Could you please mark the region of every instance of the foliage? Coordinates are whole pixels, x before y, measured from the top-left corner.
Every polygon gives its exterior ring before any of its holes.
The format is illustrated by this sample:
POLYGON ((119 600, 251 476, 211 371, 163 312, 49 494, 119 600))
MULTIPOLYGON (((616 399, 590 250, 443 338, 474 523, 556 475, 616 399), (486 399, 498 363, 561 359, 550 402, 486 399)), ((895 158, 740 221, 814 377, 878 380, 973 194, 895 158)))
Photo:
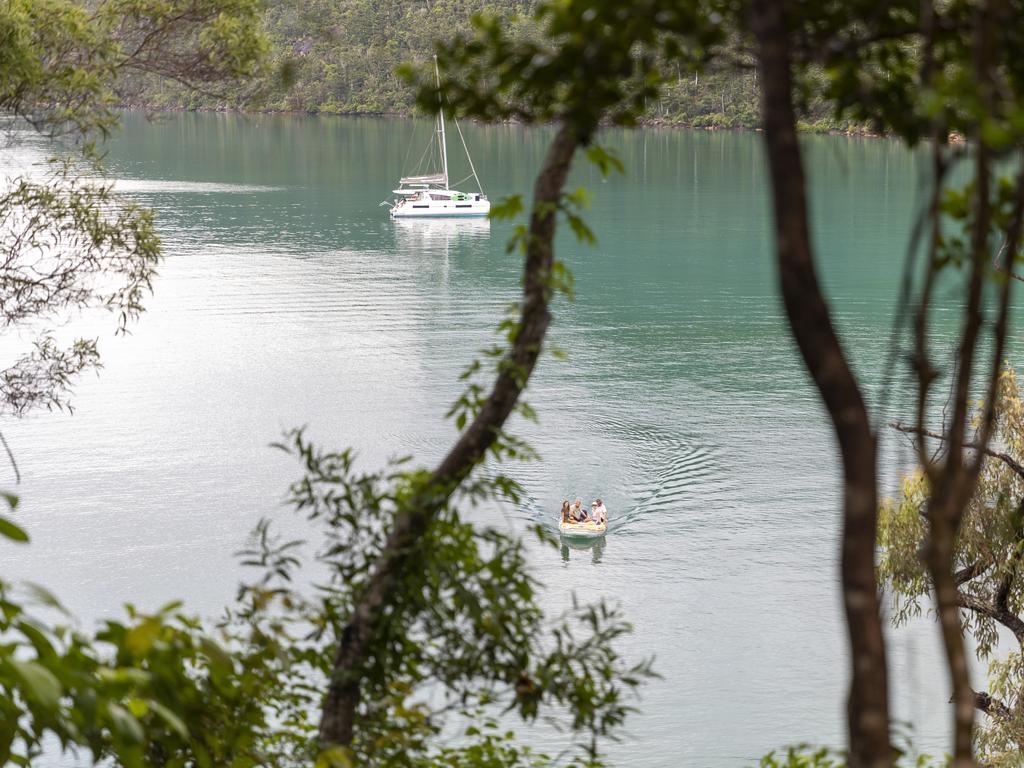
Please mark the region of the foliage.
MULTIPOLYGON (((55 741, 65 750, 88 751, 94 761, 111 760, 122 766, 247 766, 277 764, 280 757, 290 754, 297 738, 277 732, 277 722, 288 710, 289 700, 280 681, 287 655, 271 637, 257 633, 233 634, 225 626, 219 641, 171 604, 152 614, 142 614, 129 607, 125 621, 107 620, 92 638, 67 624, 51 624, 50 616, 69 618, 55 597, 39 587, 30 586, 28 597, 0 580, 0 698, 0 765, 30 765, 45 749, 52 750, 55 741)), ((0 538, 22 543, 29 537, 8 519, 0 518, 0 538)), ((4 496, 13 509, 17 497, 4 496)))
MULTIPOLYGON (((0 411, 20 415, 36 406, 67 407, 66 396, 76 374, 100 365, 95 340, 79 339, 64 347, 49 330, 86 308, 104 308, 114 313, 119 331, 141 311, 160 249, 149 212, 117 199, 108 184, 83 180, 101 170, 96 142, 117 126, 115 82, 123 71, 144 71, 194 84, 222 83, 254 72, 265 49, 253 0, 107 0, 86 4, 65 0, 11 0, 0 7, 0 106, 7 115, 8 141, 14 144, 33 134, 65 141, 53 147, 64 156, 41 175, 9 180, 0 199, 0 310, 5 330, 28 329, 36 334, 29 351, 0 373, 0 411)), ((288 706, 277 679, 283 654, 272 638, 225 625, 216 638, 172 605, 150 615, 129 608, 126 620, 107 620, 93 637, 71 626, 57 599, 35 586, 28 595, 0 580, 0 764, 30 765, 44 748, 89 752, 94 760, 129 766, 155 765, 246 766, 274 762, 293 742, 272 731, 288 706)), ((8 517, 0 515, 0 540, 24 544, 29 536, 8 517)), ((12 510, 18 498, 3 494, 12 510)))
MULTIPOLYGON (((514 491, 501 479, 469 482, 424 531, 383 621, 376 629, 371 658, 359 670, 361 695, 352 749, 321 754, 321 760, 346 759, 362 766, 492 765, 503 766, 551 764, 548 757, 517 745, 510 731, 500 728, 497 716, 513 712, 530 721, 549 711, 560 728, 576 734, 580 752, 559 761, 560 765, 600 765, 598 739, 614 734, 631 708, 626 698, 651 673, 648 661, 627 666, 614 650, 614 640, 630 629, 617 611, 603 604, 575 607, 553 623, 545 618, 538 601, 538 585, 529 574, 522 542, 497 528, 475 526, 462 518, 457 506, 505 498, 514 491), (463 735, 459 747, 438 747, 435 738, 454 715, 463 735)), ((369 588, 376 563, 385 555, 388 535, 408 498, 420 492, 428 474, 406 470, 406 461, 396 461, 381 472, 358 472, 352 451, 322 452, 296 430, 281 448, 300 458, 306 475, 292 487, 290 503, 314 524, 316 548, 307 570, 324 575, 312 590, 301 580, 301 542, 273 538, 263 523, 244 561, 263 570, 263 577, 242 590, 250 607, 245 621, 270 622, 290 630, 291 676, 312 681, 328 679, 334 666, 334 648, 361 593, 369 588), (302 637, 294 636, 296 626, 309 628, 302 637)), ((315 688, 308 693, 311 710, 319 706, 321 692, 315 688)))
POLYGON ((267 46, 258 26, 258 4, 253 0, 103 0, 88 6, 69 0, 11 0, 0 9, 0 35, 4 41, 0 62, 0 108, 29 122, 35 129, 48 133, 74 133, 83 137, 109 133, 118 123, 113 107, 118 98, 115 87, 122 72, 139 71, 181 81, 193 87, 222 83, 255 73, 267 46))
POLYGON ((104 308, 115 315, 118 332, 140 313, 158 262, 159 245, 150 212, 117 198, 109 184, 82 179, 101 171, 96 143, 117 127, 117 83, 124 72, 142 72, 195 86, 210 87, 256 73, 267 44, 258 27, 257 0, 104 0, 86 5, 74 0, 11 0, 0 8, 0 108, 7 114, 8 140, 15 143, 34 133, 75 142, 77 158, 62 144, 55 148, 66 156, 43 173, 10 180, 0 198, 0 324, 7 331, 29 327, 35 336, 0 373, 0 413, 20 415, 35 407, 64 408, 75 377, 100 365, 95 339, 77 338, 68 343, 59 341, 53 330, 85 309, 104 308))
POLYGON ((780 754, 773 751, 762 757, 759 763, 759 768, 845 768, 847 763, 843 755, 835 753, 826 748, 815 748, 804 745, 800 745, 786 748, 785 752, 780 754))
MULTIPOLYGON (((1021 648, 1024 637, 1024 583, 1019 568, 1024 547, 1024 479, 1018 467, 1024 460, 1024 404, 1015 371, 1007 365, 1000 376, 996 414, 995 447, 983 466, 977 490, 969 503, 956 540, 955 557, 963 629, 974 638, 977 658, 988 662, 991 705, 986 703, 987 723, 977 734, 982 755, 990 765, 1016 765, 1024 739, 1024 671, 1021 648), (1007 628, 1016 635, 1016 641, 1008 651, 1000 646, 1007 628)), ((894 604, 893 622, 898 625, 921 613, 931 590, 931 579, 920 554, 929 534, 929 485, 920 469, 903 480, 900 499, 883 501, 879 523, 879 575, 891 592, 894 604)))
MULTIPOLYGON (((97 307, 116 313, 120 332, 142 309, 142 298, 150 288, 160 249, 150 212, 116 200, 109 185, 81 182, 64 169, 48 183, 40 184, 19 178, 0 200, 0 324, 9 329, 26 324, 61 323, 70 313, 97 307)), ((77 339, 68 347, 61 347, 48 330, 43 330, 32 343, 32 348, 0 373, 0 409, 19 416, 36 407, 67 408, 66 394, 77 374, 101 364, 95 339, 77 339)))
MULTIPOLYGON (((817 748, 805 745, 787 747, 784 752, 772 752, 762 757, 759 763, 759 768, 848 768, 848 757, 845 753, 821 747, 817 748)), ((949 759, 937 760, 928 755, 919 755, 915 758, 911 757, 908 749, 902 756, 908 759, 901 759, 894 763, 894 768, 944 768, 949 765, 949 759)))

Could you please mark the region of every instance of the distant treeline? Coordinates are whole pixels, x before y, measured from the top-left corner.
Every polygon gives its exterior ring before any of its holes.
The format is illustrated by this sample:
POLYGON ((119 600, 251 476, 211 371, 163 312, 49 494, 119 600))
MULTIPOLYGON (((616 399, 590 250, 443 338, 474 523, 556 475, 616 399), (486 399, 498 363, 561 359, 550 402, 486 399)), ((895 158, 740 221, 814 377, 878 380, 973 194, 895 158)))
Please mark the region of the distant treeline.
MULTIPOLYGON (((397 67, 404 62, 428 62, 434 41, 468 29, 471 15, 484 10, 512 20, 518 17, 523 34, 530 34, 532 22, 527 19, 536 0, 307 0, 299 4, 291 0, 267 0, 264 23, 274 47, 272 72, 252 91, 229 98, 208 94, 189 93, 172 85, 140 81, 129 84, 127 102, 140 106, 195 109, 236 108, 330 114, 409 114, 413 109, 411 89, 394 74, 397 67)), ((668 79, 661 98, 648 105, 648 122, 711 128, 758 127, 760 92, 755 69, 742 63, 746 58, 738 49, 734 66, 720 66, 694 74, 671 65, 666 73, 668 79)), ((816 130, 846 130, 850 126, 833 123, 829 107, 822 100, 811 98, 805 107, 805 128, 816 130)))

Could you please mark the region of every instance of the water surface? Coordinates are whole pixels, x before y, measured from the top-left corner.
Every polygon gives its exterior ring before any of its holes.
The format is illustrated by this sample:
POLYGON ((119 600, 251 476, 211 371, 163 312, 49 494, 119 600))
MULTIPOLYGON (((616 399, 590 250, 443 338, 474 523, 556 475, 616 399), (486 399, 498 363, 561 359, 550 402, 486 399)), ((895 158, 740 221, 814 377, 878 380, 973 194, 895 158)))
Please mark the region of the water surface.
MULTIPOLYGON (((458 373, 490 341, 505 305, 518 294, 520 264, 505 252, 507 224, 390 221, 378 202, 389 195, 410 147, 425 139, 429 124, 402 121, 184 115, 153 124, 130 114, 108 157, 120 190, 156 209, 167 256, 146 314, 127 339, 111 339, 109 318, 80 321, 101 339, 106 369, 78 386, 75 415, 43 414, 4 428, 25 476, 21 491, 33 546, 5 552, 5 574, 40 581, 61 595, 87 624, 129 601, 149 609, 176 598, 209 617, 231 600, 240 572, 233 555, 261 515, 290 521, 280 502, 298 467, 267 445, 298 424, 326 446, 357 446, 367 467, 409 452, 427 465, 441 457, 456 433, 442 415, 459 392, 458 373)), ((594 249, 560 236, 559 250, 576 275, 576 302, 558 301, 550 340, 571 353, 567 363, 545 358, 528 393, 541 424, 516 426, 540 452, 544 461, 510 469, 527 489, 527 503, 491 520, 519 531, 532 521, 552 522, 562 497, 604 497, 613 528, 605 542, 531 554, 551 612, 568 607, 572 594, 621 602, 636 631, 622 646, 631 658, 654 655, 661 678, 647 686, 624 742, 611 748, 617 764, 635 767, 748 764, 770 748, 801 741, 841 743, 846 666, 837 572, 838 475, 832 436, 782 322, 773 279, 765 169, 758 135, 646 130, 603 137, 626 163, 626 175, 603 180, 592 168, 579 167, 572 180, 593 190, 594 249)), ((839 324, 859 371, 874 381, 886 354, 906 236, 924 163, 891 141, 810 137, 806 142, 817 241, 839 324)), ((924 624, 890 633, 898 714, 915 725, 918 745, 938 748, 948 710, 934 631, 924 624)), ((527 190, 551 132, 542 129, 466 126, 465 135, 491 198, 527 190)), ((903 459, 890 438, 885 469, 890 477, 903 459)), ((551 747, 551 733, 539 728, 530 738, 551 747)))

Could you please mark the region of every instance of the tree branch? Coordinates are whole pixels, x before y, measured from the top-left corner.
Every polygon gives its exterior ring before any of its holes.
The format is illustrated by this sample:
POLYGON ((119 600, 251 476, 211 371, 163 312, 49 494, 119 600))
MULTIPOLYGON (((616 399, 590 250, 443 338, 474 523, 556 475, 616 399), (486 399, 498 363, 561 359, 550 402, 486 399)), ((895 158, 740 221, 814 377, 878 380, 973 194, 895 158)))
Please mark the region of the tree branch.
POLYGON ((991 567, 991 563, 987 563, 978 561, 957 571, 954 575, 954 581, 958 587, 978 577, 991 567))
MULTIPOLYGON (((1020 477, 1024 478, 1024 465, 1005 452, 1001 452, 975 442, 966 442, 961 446, 965 449, 977 451, 1003 462, 1020 477)), ((945 442, 947 439, 946 435, 929 430, 906 425, 898 421, 888 423, 890 427, 898 431, 910 434, 914 434, 924 437, 930 437, 945 442)))
POLYGON ((987 715, 994 718, 1008 718, 1011 714, 1009 707, 986 692, 974 692, 975 707, 987 715))
POLYGON ((1019 643, 1024 644, 1024 620, 1007 609, 1003 609, 994 604, 985 602, 973 596, 957 590, 956 603, 958 607, 970 610, 988 617, 1001 624, 1012 632, 1019 643))

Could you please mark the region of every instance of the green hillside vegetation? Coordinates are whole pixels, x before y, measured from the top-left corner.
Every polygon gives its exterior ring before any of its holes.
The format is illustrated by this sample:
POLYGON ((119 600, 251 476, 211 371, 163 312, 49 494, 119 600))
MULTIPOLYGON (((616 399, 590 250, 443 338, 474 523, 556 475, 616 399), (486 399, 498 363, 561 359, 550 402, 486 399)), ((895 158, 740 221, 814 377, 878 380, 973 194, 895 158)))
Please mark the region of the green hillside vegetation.
MULTIPOLYGON (((282 0, 268 0, 263 22, 273 44, 272 67, 257 85, 241 93, 219 94, 188 92, 164 81, 130 83, 125 100, 131 106, 196 109, 241 109, 341 115, 409 115, 416 111, 413 91, 395 72, 402 63, 428 64, 436 42, 468 30, 472 15, 481 12, 499 15, 520 35, 540 34, 530 16, 535 3, 531 0, 401 0, 385 3, 362 0, 312 0, 306 4, 282 0)), ((715 64, 698 73, 682 70, 676 62, 662 67, 666 82, 659 99, 648 105, 646 123, 709 128, 758 128, 760 89, 751 58, 738 44, 733 57, 718 57, 715 64)), ((859 130, 855 124, 835 121, 824 99, 810 98, 804 108, 804 128, 815 130, 859 130)))

